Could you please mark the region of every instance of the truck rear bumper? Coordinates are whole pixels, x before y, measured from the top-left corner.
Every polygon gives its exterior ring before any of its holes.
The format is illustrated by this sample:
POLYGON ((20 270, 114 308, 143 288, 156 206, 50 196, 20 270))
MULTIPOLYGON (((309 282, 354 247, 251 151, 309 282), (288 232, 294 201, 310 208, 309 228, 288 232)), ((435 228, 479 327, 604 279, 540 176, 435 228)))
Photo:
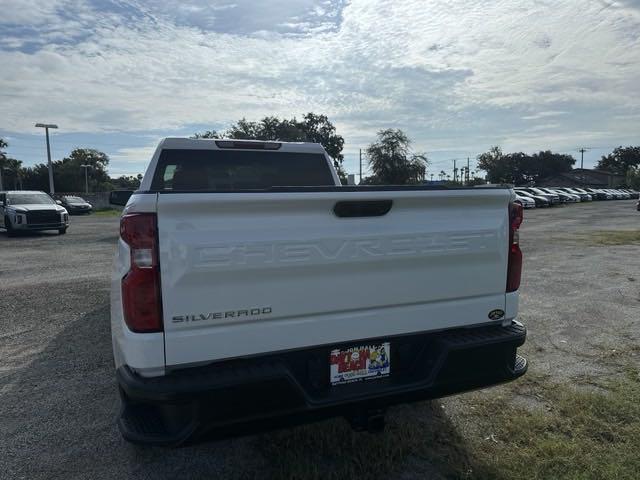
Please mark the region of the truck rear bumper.
POLYGON ((439 332, 360 341, 222 362, 217 364, 174 371, 163 377, 143 378, 124 365, 116 371, 122 400, 122 409, 118 424, 123 435, 127 440, 137 443, 175 446, 202 438, 231 436, 343 415, 349 419, 370 418, 390 405, 435 398, 514 380, 527 372, 527 361, 515 352, 525 342, 526 330, 518 321, 508 326, 495 326, 456 329, 439 332), (391 375, 385 378, 344 385, 331 386, 329 380, 329 357, 332 349, 385 340, 391 343, 391 375))

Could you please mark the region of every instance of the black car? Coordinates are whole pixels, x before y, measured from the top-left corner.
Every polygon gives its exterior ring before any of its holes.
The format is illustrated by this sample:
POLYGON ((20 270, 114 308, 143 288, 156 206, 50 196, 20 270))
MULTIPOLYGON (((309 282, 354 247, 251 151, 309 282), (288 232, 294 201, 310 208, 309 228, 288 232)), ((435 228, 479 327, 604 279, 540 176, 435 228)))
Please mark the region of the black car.
POLYGON ((78 196, 61 196, 59 200, 59 204, 65 207, 70 214, 86 214, 91 213, 92 209, 92 205, 82 198, 78 196))

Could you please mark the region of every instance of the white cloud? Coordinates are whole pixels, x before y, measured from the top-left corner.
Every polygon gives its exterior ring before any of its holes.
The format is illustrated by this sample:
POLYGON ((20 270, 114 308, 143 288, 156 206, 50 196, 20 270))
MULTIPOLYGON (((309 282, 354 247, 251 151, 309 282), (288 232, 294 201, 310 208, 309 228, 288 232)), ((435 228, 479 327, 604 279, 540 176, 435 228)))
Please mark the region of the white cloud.
POLYGON ((0 0, 0 10, 2 13, 1 22, 6 25, 13 24, 25 26, 36 25, 40 25, 48 21, 56 18, 56 12, 65 2, 65 0, 52 0, 48 1, 34 0, 0 0))
POLYGON ((115 177, 123 175, 134 175, 140 173, 144 173, 144 169, 148 166, 158 143, 159 138, 151 144, 143 147, 132 147, 120 148, 110 155, 110 167, 109 169, 110 175, 115 177))
POLYGON ((119 161, 122 164, 133 164, 138 165, 141 163, 148 162, 151 158, 156 148, 158 141, 155 141, 153 144, 142 147, 127 147, 118 149, 115 153, 111 154, 110 159, 119 161))
POLYGON ((559 116, 569 114, 569 112, 563 111, 556 111, 550 110, 552 111, 540 111, 534 114, 522 116, 522 120, 536 120, 544 118, 559 116))
POLYGON ((377 129, 390 126, 406 128, 419 149, 434 150, 456 147, 472 150, 494 143, 515 141, 576 143, 583 134, 636 138, 640 100, 640 21, 637 2, 605 3, 587 1, 559 2, 442 0, 427 2, 416 0, 397 1, 355 0, 345 6, 335 2, 280 0, 276 2, 220 1, 210 6, 204 1, 183 2, 176 10, 171 3, 157 0, 152 3, 60 1, 50 2, 8 2, 9 14, 1 22, 0 57, 0 114, 4 131, 31 132, 35 120, 57 121, 66 131, 171 130, 189 125, 231 122, 241 117, 256 118, 265 115, 298 115, 311 110, 329 114, 352 145, 368 143, 377 129))

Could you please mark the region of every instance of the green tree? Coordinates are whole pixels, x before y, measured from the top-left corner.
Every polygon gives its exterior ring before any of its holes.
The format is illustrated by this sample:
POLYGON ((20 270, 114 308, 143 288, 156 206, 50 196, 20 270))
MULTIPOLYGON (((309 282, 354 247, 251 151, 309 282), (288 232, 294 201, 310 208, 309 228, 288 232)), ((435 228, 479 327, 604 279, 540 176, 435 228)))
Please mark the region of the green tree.
POLYGON ((0 167, 2 170, 3 185, 5 189, 11 188, 16 189, 20 188, 22 184, 22 175, 23 171, 22 166, 22 161, 7 157, 6 157, 0 161, 0 167))
POLYGON ((226 131, 222 132, 211 130, 195 134, 193 138, 223 138, 246 139, 298 142, 316 142, 322 145, 333 160, 340 177, 346 179, 346 175, 342 167, 344 158, 342 152, 344 141, 343 137, 337 134, 336 129, 327 116, 309 112, 303 116, 302 121, 295 118, 289 119, 283 119, 273 116, 269 116, 257 121, 249 121, 244 118, 231 125, 226 131))
POLYGON ((573 156, 565 154, 554 153, 549 150, 541 151, 530 156, 526 156, 521 160, 522 164, 519 169, 527 182, 535 182, 543 178, 560 173, 565 173, 571 171, 577 160, 573 156))
POLYGON ((4 149, 8 147, 8 143, 2 138, 0 138, 0 175, 2 178, 2 186, 6 189, 12 188, 17 189, 21 185, 22 175, 22 161, 8 157, 4 149))
POLYGON ((477 156, 478 168, 483 171, 487 172, 487 177, 490 183, 514 183, 514 167, 511 163, 511 159, 504 154, 500 146, 493 146, 488 151, 477 156))
POLYGON ((485 179, 484 178, 476 177, 472 177, 467 184, 467 186, 471 186, 484 185, 487 183, 485 179))
MULTIPOLYGON (((49 190, 48 175, 48 169, 46 164, 37 164, 33 166, 24 168, 22 176, 23 180, 23 188, 30 190, 40 190, 48 192, 49 190)), ((54 166, 57 162, 53 162, 54 166)))
POLYGON ((627 172, 626 177, 626 185, 630 188, 636 190, 640 190, 640 167, 630 167, 627 172))
POLYGON ((85 187, 85 172, 81 165, 90 165, 87 172, 90 191, 105 191, 110 190, 110 179, 107 173, 109 158, 105 153, 94 149, 84 148, 76 148, 67 157, 63 158, 59 166, 54 169, 54 180, 56 184, 56 190, 62 192, 77 192, 84 191, 85 187))
MULTIPOLYGON (((89 165, 88 174, 89 191, 107 191, 113 189, 107 171, 109 160, 108 156, 104 153, 94 149, 82 148, 76 148, 66 157, 61 160, 51 162, 54 174, 54 181, 56 192, 81 192, 85 190, 85 175, 84 168, 80 165, 89 165)), ((44 164, 38 164, 24 170, 24 188, 48 191, 48 167, 44 164)))
POLYGON ((117 178, 111 178, 110 181, 112 188, 115 189, 134 190, 139 188, 143 175, 139 174, 136 176, 129 176, 123 175, 117 178))
POLYGON ((221 138, 217 132, 216 130, 208 130, 203 132, 197 133, 195 133, 192 138, 199 139, 216 139, 221 138))
POLYGON ((602 156, 597 165, 598 169, 606 170, 616 174, 625 175, 628 171, 630 167, 640 167, 640 146, 631 146, 625 147, 619 146, 613 150, 613 152, 606 156, 602 156))
POLYGON ((487 178, 490 183, 503 183, 519 185, 534 183, 541 179, 555 174, 567 172, 571 170, 576 161, 572 156, 568 155, 555 153, 548 150, 529 155, 522 152, 504 153, 499 146, 494 146, 489 151, 482 154, 477 157, 479 169, 487 172, 487 178))
POLYGON ((342 163, 344 159, 342 152, 344 144, 344 138, 336 133, 336 128, 329 120, 327 116, 315 114, 310 112, 303 116, 303 121, 298 123, 298 127, 305 133, 305 140, 322 144, 330 157, 334 159, 334 163, 337 169, 342 173, 342 163))
POLYGON ((378 131, 378 140, 367 148, 368 162, 373 174, 370 180, 373 184, 399 185, 408 184, 417 184, 424 180, 428 160, 425 155, 412 153, 410 149, 410 140, 402 130, 396 129, 387 129, 378 131))

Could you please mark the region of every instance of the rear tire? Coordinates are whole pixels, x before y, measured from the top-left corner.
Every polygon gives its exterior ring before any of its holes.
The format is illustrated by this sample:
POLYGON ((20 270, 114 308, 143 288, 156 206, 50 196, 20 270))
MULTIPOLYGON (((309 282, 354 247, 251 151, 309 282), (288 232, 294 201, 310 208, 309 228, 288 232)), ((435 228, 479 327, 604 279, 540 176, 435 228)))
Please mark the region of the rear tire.
POLYGON ((63 228, 60 228, 58 231, 59 234, 61 235, 66 234, 67 228, 67 227, 63 228))

